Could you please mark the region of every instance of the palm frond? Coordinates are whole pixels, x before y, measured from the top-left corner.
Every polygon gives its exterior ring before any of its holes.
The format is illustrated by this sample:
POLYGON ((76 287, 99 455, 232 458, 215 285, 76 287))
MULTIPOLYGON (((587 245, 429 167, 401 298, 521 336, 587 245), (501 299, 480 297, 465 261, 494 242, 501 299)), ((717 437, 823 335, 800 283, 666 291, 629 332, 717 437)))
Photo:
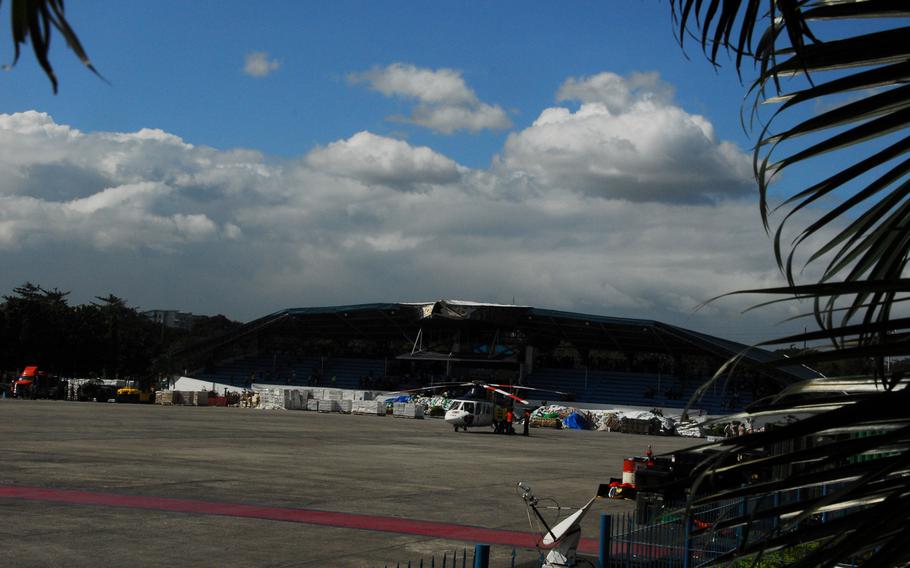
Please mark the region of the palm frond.
POLYGON ((907 478, 910 474, 910 389, 901 387, 890 391, 876 379, 859 377, 850 379, 816 379, 792 385, 771 399, 730 418, 756 423, 779 424, 778 416, 790 417, 791 423, 701 446, 687 451, 707 456, 683 483, 691 489, 688 511, 733 501, 748 503, 714 524, 710 530, 718 532, 748 527, 754 534, 743 539, 737 549, 718 559, 718 563, 754 555, 770 550, 792 548, 814 542, 814 549, 799 565, 824 565, 850 558, 863 565, 886 566, 891 564, 867 564, 869 557, 904 540, 909 519, 907 478))
POLYGON ((86 67, 98 77, 103 79, 90 61, 86 51, 64 15, 64 0, 11 0, 11 16, 14 57, 10 67, 14 66, 18 61, 21 53, 20 46, 30 42, 36 59, 50 81, 55 94, 58 89, 58 80, 49 59, 50 45, 53 29, 63 36, 68 46, 86 67))
MULTIPOLYGON (((770 551, 803 551, 796 566, 832 565, 847 561, 866 566, 897 566, 910 560, 905 542, 910 538, 910 394, 904 375, 886 372, 885 358, 910 355, 910 317, 899 309, 910 297, 910 280, 904 276, 910 252, 910 86, 910 29, 902 24, 910 14, 910 4, 885 0, 745 0, 735 1, 671 0, 679 42, 698 41, 711 65, 720 66, 720 53, 728 53, 741 78, 752 62, 755 75, 748 88, 752 124, 771 106, 775 107, 757 134, 753 155, 761 221, 773 237, 772 251, 788 285, 735 292, 772 296, 754 308, 792 300, 809 301, 816 329, 771 339, 759 345, 826 343, 758 366, 780 367, 848 360, 870 361, 875 373, 863 377, 815 380, 792 385, 727 419, 768 423, 765 431, 705 445, 686 451, 703 459, 684 484, 690 491, 689 509, 741 498, 750 505, 713 525, 711 531, 738 530, 743 534, 738 547, 714 563, 761 556, 770 551), (818 178, 772 205, 772 184, 787 170, 819 171, 818 178), (815 283, 798 282, 806 266, 820 264, 820 276, 815 283), (806 168, 825 158, 836 168, 806 168), (877 23, 858 28, 848 25, 859 20, 877 23)), ((712 380, 717 381, 737 367, 738 358, 727 362, 712 380)))
MULTIPOLYGON (((910 142, 905 135, 889 141, 897 133, 906 132, 910 119, 910 51, 910 27, 894 25, 910 15, 908 4, 883 0, 864 1, 750 0, 723 2, 675 0, 671 3, 681 45, 687 36, 699 40, 711 64, 720 65, 720 52, 734 53, 736 70, 742 74, 746 61, 752 60, 758 71, 749 91, 754 94, 753 113, 768 104, 779 105, 758 135, 754 156, 762 220, 770 230, 772 212, 784 209, 784 216, 774 231, 774 254, 790 285, 795 286, 800 268, 795 261, 797 251, 833 227, 835 235, 808 253, 807 264, 825 261, 821 282, 852 282, 900 278, 910 250, 907 197, 910 192, 910 159, 905 158, 910 142), (781 172, 828 155, 834 156, 843 167, 787 198, 774 209, 770 204, 771 184, 781 172), (863 19, 886 22, 881 27, 864 33, 833 35, 831 23, 841 24, 863 19), (798 219, 810 219, 784 251, 784 229, 798 219), (801 87, 784 92, 780 85, 792 77, 803 77, 801 87), (841 200, 819 214, 810 207, 824 200, 841 200), (828 100, 838 101, 826 111, 815 114, 813 104, 829 105, 828 100), (836 228, 849 214, 857 217, 840 230, 836 228), (807 119, 791 120, 807 113, 807 119), (816 139, 800 145, 800 139, 816 139), (791 123, 778 131, 776 126, 791 123)), ((874 323, 888 316, 894 295, 859 292, 818 301, 817 319, 822 326, 850 325, 855 321, 874 323)), ((879 343, 881 330, 870 329, 859 337, 879 343)))

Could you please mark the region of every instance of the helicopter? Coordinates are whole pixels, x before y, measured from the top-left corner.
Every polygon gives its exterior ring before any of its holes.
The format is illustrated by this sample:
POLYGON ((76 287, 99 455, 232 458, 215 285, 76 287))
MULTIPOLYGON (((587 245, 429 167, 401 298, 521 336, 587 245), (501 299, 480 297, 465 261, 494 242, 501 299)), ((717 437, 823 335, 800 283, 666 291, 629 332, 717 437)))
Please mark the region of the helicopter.
POLYGON ((445 422, 453 426, 454 431, 466 431, 470 427, 495 427, 494 421, 496 405, 489 397, 489 393, 495 393, 527 407, 533 406, 530 402, 506 390, 540 391, 565 397, 566 393, 548 389, 540 389, 513 385, 489 384, 477 380, 463 383, 444 383, 407 391, 397 391, 402 394, 416 392, 437 392, 443 389, 447 390, 470 387, 465 395, 453 399, 452 403, 446 411, 444 418, 445 422))

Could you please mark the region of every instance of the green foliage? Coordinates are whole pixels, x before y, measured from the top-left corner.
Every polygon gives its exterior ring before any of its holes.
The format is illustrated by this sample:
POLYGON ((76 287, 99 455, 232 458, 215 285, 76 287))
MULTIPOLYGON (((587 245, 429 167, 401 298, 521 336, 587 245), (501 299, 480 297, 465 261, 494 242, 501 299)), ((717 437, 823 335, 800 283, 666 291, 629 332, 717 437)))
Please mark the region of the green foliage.
POLYGON ((66 301, 67 294, 56 289, 46 290, 27 281, 25 284, 14 289, 12 295, 4 297, 2 316, 3 323, 0 349, 3 353, 14 348, 18 354, 27 360, 45 360, 50 365, 57 365, 66 347, 69 307, 66 301))
POLYGON ((112 295, 95 298, 96 302, 70 307, 67 302, 68 293, 27 282, 4 297, 0 307, 0 369, 13 372, 34 364, 54 374, 81 377, 93 376, 113 378, 149 376, 171 372, 169 353, 204 339, 221 334, 240 325, 222 316, 196 318, 197 323, 192 331, 167 329, 145 317, 123 299, 112 295))
POLYGON ((731 568, 782 568, 793 565, 797 562, 807 557, 818 545, 814 543, 796 546, 785 550, 772 552, 753 559, 741 560, 735 562, 731 564, 731 568))

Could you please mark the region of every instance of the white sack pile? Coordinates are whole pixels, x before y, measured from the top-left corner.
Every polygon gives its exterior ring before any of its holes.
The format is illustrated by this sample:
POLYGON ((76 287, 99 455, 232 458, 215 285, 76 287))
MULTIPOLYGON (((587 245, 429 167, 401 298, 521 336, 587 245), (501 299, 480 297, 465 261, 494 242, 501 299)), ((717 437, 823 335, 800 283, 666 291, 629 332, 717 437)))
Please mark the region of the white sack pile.
POLYGON ((393 405, 393 417, 414 418, 420 419, 424 418, 424 413, 423 406, 412 402, 395 402, 393 405))
POLYGON ((386 405, 384 402, 377 400, 353 400, 351 410, 352 414, 367 415, 373 415, 384 416, 386 413, 386 405))
POLYGON ((555 404, 546 406, 537 408, 531 415, 531 425, 543 427, 556 427, 569 428, 568 423, 575 422, 584 428, 601 431, 633 431, 632 425, 636 427, 636 431, 641 428, 643 422, 653 425, 651 429, 654 433, 666 435, 676 434, 690 436, 701 436, 701 431, 698 423, 687 421, 681 431, 678 427, 679 419, 665 416, 657 409, 650 411, 623 409, 581 409, 574 407, 555 404), (574 419, 570 418, 573 414, 577 415, 574 419))
POLYGON ((260 396, 259 408, 269 410, 300 410, 306 408, 309 392, 295 389, 265 389, 259 392, 260 396))

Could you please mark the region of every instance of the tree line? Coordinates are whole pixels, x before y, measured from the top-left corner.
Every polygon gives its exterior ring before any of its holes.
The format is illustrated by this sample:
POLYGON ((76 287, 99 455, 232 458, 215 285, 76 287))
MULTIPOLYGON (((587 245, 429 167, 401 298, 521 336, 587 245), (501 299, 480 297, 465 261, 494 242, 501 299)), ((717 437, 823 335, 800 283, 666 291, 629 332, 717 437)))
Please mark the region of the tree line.
POLYGON ((0 305, 0 369, 8 378, 29 365, 37 365, 42 371, 66 377, 131 378, 155 377, 172 372, 177 364, 171 354, 197 342, 230 331, 241 324, 222 316, 194 316, 192 330, 169 328, 146 317, 135 307, 129 306, 126 300, 111 294, 95 297, 90 303, 71 305, 68 300, 70 292, 27 282, 3 296, 0 305))

